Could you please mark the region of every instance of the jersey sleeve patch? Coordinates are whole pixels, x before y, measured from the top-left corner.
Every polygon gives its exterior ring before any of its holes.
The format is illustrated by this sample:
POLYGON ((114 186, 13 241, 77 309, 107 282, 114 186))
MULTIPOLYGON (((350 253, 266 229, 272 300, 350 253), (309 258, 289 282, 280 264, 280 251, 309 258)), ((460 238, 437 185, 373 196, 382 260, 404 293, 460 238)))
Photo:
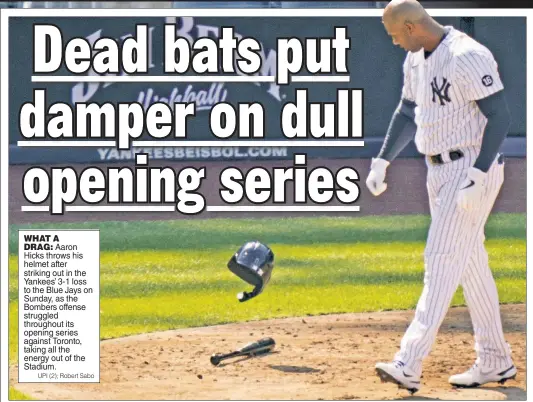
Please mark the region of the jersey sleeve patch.
POLYGON ((493 85, 494 81, 491 75, 487 74, 483 76, 481 81, 485 87, 489 87, 493 85))
POLYGON ((470 101, 486 98, 486 97, 503 89, 504 87, 499 74, 497 63, 490 52, 481 50, 466 52, 458 56, 456 65, 457 71, 457 78, 464 98, 470 101))

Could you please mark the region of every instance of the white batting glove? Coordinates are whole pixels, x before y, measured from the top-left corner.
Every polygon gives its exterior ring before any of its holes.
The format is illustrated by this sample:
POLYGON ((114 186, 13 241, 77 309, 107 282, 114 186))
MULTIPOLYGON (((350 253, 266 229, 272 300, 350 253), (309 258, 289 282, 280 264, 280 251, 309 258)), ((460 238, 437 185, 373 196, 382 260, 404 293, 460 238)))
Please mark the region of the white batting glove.
POLYGON ((488 174, 474 167, 470 167, 467 172, 467 176, 460 186, 460 189, 458 193, 457 202, 459 207, 465 210, 471 210, 480 204, 485 188, 485 183, 487 175, 488 174))
POLYGON ((386 170, 390 163, 389 161, 379 158, 372 158, 371 169, 366 181, 366 184, 370 191, 374 196, 378 196, 382 193, 387 189, 387 183, 384 182, 386 174, 386 170))

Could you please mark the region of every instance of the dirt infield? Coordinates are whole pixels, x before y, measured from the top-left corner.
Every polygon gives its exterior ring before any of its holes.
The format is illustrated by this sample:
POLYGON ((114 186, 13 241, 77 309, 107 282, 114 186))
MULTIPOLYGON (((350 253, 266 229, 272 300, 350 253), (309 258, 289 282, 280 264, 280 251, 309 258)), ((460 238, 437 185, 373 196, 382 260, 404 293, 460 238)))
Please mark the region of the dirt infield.
POLYGON ((455 389, 447 383, 449 375, 467 369, 475 358, 470 318, 465 308, 454 308, 450 310, 442 326, 431 354, 425 363, 421 390, 413 396, 389 383, 382 384, 374 372, 375 362, 389 360, 397 349, 404 331, 412 318, 413 312, 391 312, 333 315, 280 319, 162 332, 103 341, 101 345, 101 384, 17 384, 17 367, 12 367, 10 377, 12 386, 41 400, 114 400, 269 400, 346 400, 361 399, 380 400, 403 399, 419 400, 432 399, 459 400, 526 400, 526 305, 506 305, 501 308, 507 340, 511 345, 518 374, 515 380, 508 381, 504 386, 493 384, 474 389, 455 389), (235 358, 222 363, 216 367, 210 364, 209 358, 212 353, 224 352, 266 336, 273 337, 277 344, 274 353, 258 358, 235 358))
MULTIPOLYGON (((426 167, 422 159, 397 159, 388 171, 388 190, 379 197, 373 197, 364 184, 369 168, 369 159, 322 160, 317 159, 308 161, 309 170, 318 166, 324 166, 334 172, 344 166, 354 167, 360 175, 360 197, 356 204, 362 208, 360 212, 351 213, 350 216, 402 214, 429 214, 426 190, 426 167)), ((9 212, 10 224, 18 224, 36 222, 45 222, 115 220, 134 220, 189 219, 223 217, 254 217, 281 214, 272 212, 248 213, 205 212, 193 216, 170 212, 151 213, 71 212, 61 216, 52 216, 47 212, 21 212, 21 206, 29 204, 24 199, 22 190, 23 176, 28 166, 11 166, 9 174, 9 212)), ((526 212, 526 159, 510 159, 506 161, 506 179, 494 209, 495 212, 526 212)), ((187 167, 206 167, 207 175, 200 190, 205 197, 207 205, 215 206, 224 204, 219 195, 219 173, 229 166, 230 162, 181 162, 151 161, 149 166, 169 166, 177 171, 187 167)), ((230 164, 244 172, 255 166, 260 165, 266 168, 292 166, 292 161, 262 161, 258 163, 238 161, 230 164)), ((115 164, 97 164, 102 169, 118 166, 115 164)), ((79 173, 88 165, 72 165, 79 173)), ((296 213, 291 212, 290 216, 310 216, 310 213, 296 213)), ((292 199, 293 190, 287 185, 288 200, 292 199)), ((251 205, 246 201, 238 205, 251 205)), ((283 216, 289 216, 289 213, 282 212, 283 216)), ((332 201, 331 205, 341 205, 332 201)), ((129 163, 122 166, 135 166, 129 163)), ((78 201, 72 205, 81 205, 78 201)), ((295 205, 289 201, 286 205, 295 205)))

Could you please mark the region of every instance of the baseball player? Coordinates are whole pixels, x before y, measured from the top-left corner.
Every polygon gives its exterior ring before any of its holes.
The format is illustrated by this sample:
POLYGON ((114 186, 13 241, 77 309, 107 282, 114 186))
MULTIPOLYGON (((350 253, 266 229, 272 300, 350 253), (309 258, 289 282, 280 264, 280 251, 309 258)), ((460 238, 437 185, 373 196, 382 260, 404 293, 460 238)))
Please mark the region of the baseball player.
POLYGON ((508 131, 510 118, 496 61, 488 49, 464 33, 451 26, 443 26, 433 20, 416 0, 392 0, 384 10, 382 21, 394 44, 408 51, 403 66, 404 83, 399 104, 393 115, 380 153, 373 159, 366 184, 375 197, 387 190, 385 179, 388 166, 413 138, 417 148, 425 157, 427 168, 427 183, 431 220, 424 256, 425 267, 424 288, 417 305, 415 316, 402 339, 400 348, 391 363, 378 363, 375 370, 382 380, 395 383, 413 393, 419 390, 423 359, 428 356, 456 289, 461 284, 473 323, 477 360, 467 372, 449 377, 449 381, 453 386, 474 387, 490 382, 503 382, 515 377, 517 372, 502 330, 497 289, 488 264, 488 257, 484 245, 484 227, 504 179, 504 161, 499 149, 508 131))

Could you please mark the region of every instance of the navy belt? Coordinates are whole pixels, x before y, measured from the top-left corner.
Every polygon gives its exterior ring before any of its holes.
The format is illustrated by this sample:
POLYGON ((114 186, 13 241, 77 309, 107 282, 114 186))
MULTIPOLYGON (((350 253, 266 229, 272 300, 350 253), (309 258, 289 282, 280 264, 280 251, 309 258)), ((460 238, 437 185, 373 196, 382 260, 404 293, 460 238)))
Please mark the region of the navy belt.
POLYGON ((432 155, 428 157, 430 162, 435 165, 441 165, 445 163, 445 162, 442 156, 448 154, 450 161, 454 161, 460 159, 464 156, 463 152, 459 150, 456 150, 445 153, 438 154, 436 155, 432 155))

